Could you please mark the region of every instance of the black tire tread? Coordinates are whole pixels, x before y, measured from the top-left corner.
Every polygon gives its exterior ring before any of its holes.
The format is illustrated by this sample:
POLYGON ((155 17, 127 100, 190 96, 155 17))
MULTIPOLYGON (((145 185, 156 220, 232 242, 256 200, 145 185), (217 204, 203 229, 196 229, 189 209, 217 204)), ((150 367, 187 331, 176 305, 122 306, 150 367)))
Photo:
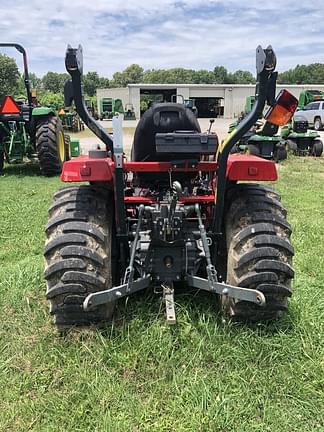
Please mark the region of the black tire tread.
POLYGON ((46 176, 53 176, 61 173, 62 166, 64 161, 61 161, 58 152, 58 136, 59 132, 63 132, 62 124, 59 118, 55 116, 50 116, 36 125, 36 149, 39 161, 41 173, 46 176))
POLYGON ((46 262, 44 275, 47 282, 47 290, 46 297, 50 302, 50 312, 55 318, 55 323, 60 331, 76 326, 85 326, 100 323, 110 319, 114 309, 114 303, 100 306, 86 313, 83 309, 83 301, 88 294, 112 287, 111 248, 113 207, 110 192, 100 187, 83 185, 79 187, 65 188, 54 195, 54 202, 49 211, 49 221, 46 227, 47 240, 44 253, 46 262))
POLYGON ((291 280, 294 276, 294 271, 291 264, 294 251, 290 242, 291 228, 286 219, 287 212, 282 205, 278 196, 262 186, 241 184, 233 187, 229 195, 225 224, 228 252, 227 275, 227 283, 252 289, 257 289, 264 293, 266 300, 264 308, 250 302, 240 301, 222 296, 222 302, 225 313, 233 319, 238 320, 258 322, 263 321, 269 321, 279 318, 287 308, 287 298, 291 296, 291 280))

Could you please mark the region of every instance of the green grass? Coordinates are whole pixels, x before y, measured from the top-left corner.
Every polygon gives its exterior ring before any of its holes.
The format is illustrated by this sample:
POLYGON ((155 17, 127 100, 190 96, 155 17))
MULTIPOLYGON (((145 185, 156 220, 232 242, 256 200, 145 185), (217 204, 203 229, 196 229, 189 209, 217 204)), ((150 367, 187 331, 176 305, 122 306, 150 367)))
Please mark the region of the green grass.
POLYGON ((153 295, 140 294, 120 303, 114 322, 103 330, 92 330, 72 333, 65 337, 59 337, 52 325, 44 295, 43 262, 44 226, 47 220, 47 210, 53 193, 60 185, 59 180, 43 178, 37 175, 37 168, 10 167, 0 179, 0 396, 0 431, 9 431, 174 431, 253 432, 274 431, 301 432, 324 431, 324 360, 323 333, 324 311, 324 160, 293 158, 280 165, 280 181, 275 185, 289 211, 289 219, 294 228, 293 241, 296 252, 294 263, 296 275, 289 313, 283 320, 268 326, 241 326, 222 321, 213 297, 206 295, 181 295, 177 297, 178 324, 174 327, 166 326, 161 299, 153 295))

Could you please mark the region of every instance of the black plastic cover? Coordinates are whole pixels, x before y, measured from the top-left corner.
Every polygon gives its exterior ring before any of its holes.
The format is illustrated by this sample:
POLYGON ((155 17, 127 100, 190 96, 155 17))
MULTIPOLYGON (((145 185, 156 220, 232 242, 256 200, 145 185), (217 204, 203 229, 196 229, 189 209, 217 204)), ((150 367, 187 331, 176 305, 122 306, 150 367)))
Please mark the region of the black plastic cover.
POLYGON ((180 155, 178 154, 197 155, 203 155, 216 154, 218 143, 217 135, 213 134, 201 133, 193 131, 177 131, 172 133, 157 133, 155 137, 156 149, 157 154, 162 154, 169 153, 180 155))

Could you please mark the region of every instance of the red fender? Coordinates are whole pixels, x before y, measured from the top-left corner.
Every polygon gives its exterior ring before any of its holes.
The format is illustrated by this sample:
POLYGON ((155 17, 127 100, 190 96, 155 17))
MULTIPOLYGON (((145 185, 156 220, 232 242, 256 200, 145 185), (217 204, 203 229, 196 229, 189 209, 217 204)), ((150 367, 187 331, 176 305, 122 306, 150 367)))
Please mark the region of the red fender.
MULTIPOLYGON (((110 158, 90 158, 87 156, 81 156, 64 163, 60 179, 64 182, 100 182, 98 181, 110 182, 113 180, 114 172, 114 161, 110 158)), ((229 155, 227 166, 226 176, 229 180, 236 181, 276 181, 278 177, 275 163, 271 160, 268 160, 252 155, 239 154, 229 155)), ((195 167, 188 166, 180 167, 172 167, 171 163, 167 162, 124 162, 124 171, 143 172, 166 172, 172 168, 175 171, 217 171, 217 166, 216 162, 201 162, 195 167)))
POLYGON ((278 177, 275 163, 273 160, 269 160, 256 156, 252 155, 240 154, 233 154, 229 156, 227 166, 226 176, 229 180, 234 181, 276 181, 278 177))
POLYGON ((111 158, 90 158, 87 156, 81 156, 64 163, 61 175, 61 180, 64 182, 81 182, 85 181, 90 182, 101 181, 108 182, 112 181, 113 177, 114 169, 114 164, 111 158))

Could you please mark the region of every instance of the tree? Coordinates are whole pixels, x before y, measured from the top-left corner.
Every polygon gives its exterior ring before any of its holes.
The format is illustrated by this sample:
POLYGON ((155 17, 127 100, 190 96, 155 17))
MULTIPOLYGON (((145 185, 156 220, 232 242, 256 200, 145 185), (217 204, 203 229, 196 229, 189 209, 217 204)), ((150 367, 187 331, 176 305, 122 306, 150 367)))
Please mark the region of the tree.
MULTIPOLYGON (((37 92, 38 97, 41 93, 42 93, 43 89, 42 79, 38 78, 35 73, 29 73, 29 79, 31 92, 34 88, 37 92)), ((14 96, 20 98, 25 97, 25 99, 27 95, 26 92, 26 88, 24 79, 24 75, 22 73, 19 78, 14 92, 14 96)))
POLYGON ((320 63, 314 63, 307 65, 298 65, 294 68, 286 71, 279 74, 278 79, 278 83, 287 84, 324 84, 324 64, 320 63))
POLYGON ((31 89, 35 89, 39 92, 41 92, 43 89, 43 84, 42 79, 36 76, 36 74, 31 72, 30 74, 29 72, 29 77, 30 85, 31 89))
POLYGON ((216 66, 213 71, 215 78, 215 83, 219 84, 223 84, 227 83, 227 78, 228 74, 227 69, 223 66, 216 66))
POLYGON ((44 89, 53 93, 58 93, 63 92, 65 82, 70 78, 69 74, 65 73, 47 72, 47 73, 42 79, 42 81, 44 89))
POLYGON ((149 69, 151 70, 146 70, 143 75, 143 83, 162 83, 166 82, 167 78, 167 72, 166 70, 158 69, 149 69))
POLYGON ((189 84, 195 82, 195 77, 196 71, 190 69, 180 68, 174 68, 170 69, 156 69, 146 70, 143 75, 143 83, 167 83, 172 84, 176 83, 183 84, 189 84))
POLYGON ((45 93, 40 96, 39 101, 42 106, 48 106, 52 107, 57 110, 58 109, 64 107, 64 98, 63 93, 55 93, 48 91, 45 92, 45 93))
POLYGON ((143 76, 143 72, 144 72, 143 68, 136 64, 133 64, 129 66, 123 71, 124 76, 127 83, 126 85, 132 83, 138 83, 142 82, 143 76))
POLYGON ((113 79, 112 86, 115 87, 124 87, 126 85, 125 82, 124 77, 122 73, 123 72, 117 72, 113 74, 113 79))
POLYGON ((99 77, 99 88, 107 88, 111 87, 111 81, 107 78, 103 77, 99 77))
POLYGON ((134 83, 139 83, 143 81, 143 68, 136 64, 129 65, 124 71, 120 72, 116 72, 113 76, 113 81, 112 85, 115 87, 125 87, 129 84, 134 83))
POLYGON ((96 89, 99 88, 100 84, 100 80, 99 76, 97 72, 88 72, 87 74, 83 76, 83 80, 84 90, 85 94, 89 96, 94 96, 96 92, 96 89))
POLYGON ((0 54, 0 96, 1 98, 6 95, 14 95, 18 86, 20 76, 16 62, 13 58, 11 58, 6 55, 0 54))
POLYGON ((199 71, 194 71, 194 78, 193 82, 197 84, 211 84, 215 83, 215 76, 213 72, 212 71, 204 70, 197 70, 199 71))
POLYGON ((255 83, 255 79, 251 72, 242 70, 238 70, 233 73, 229 73, 227 77, 227 83, 236 84, 253 84, 255 83))

